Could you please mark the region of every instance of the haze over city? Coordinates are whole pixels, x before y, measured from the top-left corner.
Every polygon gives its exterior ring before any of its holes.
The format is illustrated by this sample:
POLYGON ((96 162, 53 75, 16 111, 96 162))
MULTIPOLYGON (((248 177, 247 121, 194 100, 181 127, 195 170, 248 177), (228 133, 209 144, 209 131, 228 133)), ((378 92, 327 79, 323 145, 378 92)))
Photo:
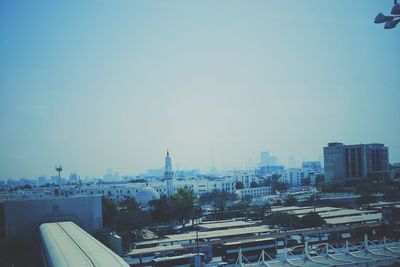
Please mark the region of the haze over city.
POLYGON ((132 1, 88 3, 77 1, 53 2, 38 6, 34 1, 4 1, 0 4, 0 179, 37 176, 54 174, 54 164, 62 164, 66 173, 75 170, 83 176, 103 175, 109 166, 123 175, 140 173, 150 168, 161 168, 166 150, 170 149, 175 169, 210 169, 212 153, 217 170, 247 167, 250 159, 255 166, 259 161, 259 153, 266 150, 278 157, 280 164, 287 165, 292 154, 299 166, 302 160, 321 160, 323 147, 329 142, 358 143, 382 143, 389 147, 390 162, 400 162, 400 74, 399 34, 371 26, 372 20, 378 11, 392 8, 392 1, 343 1, 287 1, 252 1, 252 5, 237 1, 202 1, 197 3, 182 1, 132 1))

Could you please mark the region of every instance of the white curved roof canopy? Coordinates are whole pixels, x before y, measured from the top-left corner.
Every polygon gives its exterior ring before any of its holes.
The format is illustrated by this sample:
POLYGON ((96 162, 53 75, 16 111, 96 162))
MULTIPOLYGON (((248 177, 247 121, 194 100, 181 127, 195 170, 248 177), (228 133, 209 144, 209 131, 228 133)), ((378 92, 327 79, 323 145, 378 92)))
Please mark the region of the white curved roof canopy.
POLYGON ((86 232, 78 226, 72 222, 57 222, 55 223, 45 223, 40 226, 40 234, 42 245, 48 266, 51 267, 117 267, 119 266, 128 267, 130 266, 120 257, 86 232))

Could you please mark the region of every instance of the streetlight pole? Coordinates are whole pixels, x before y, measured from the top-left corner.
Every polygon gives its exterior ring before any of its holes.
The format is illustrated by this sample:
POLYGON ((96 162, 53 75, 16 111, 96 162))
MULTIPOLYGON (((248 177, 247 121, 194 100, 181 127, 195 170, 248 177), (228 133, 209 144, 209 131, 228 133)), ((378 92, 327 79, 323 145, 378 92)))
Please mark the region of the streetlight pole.
POLYGON ((61 178, 60 174, 61 176, 62 166, 61 165, 57 166, 56 164, 55 169, 58 173, 59 178, 58 181, 59 186, 61 183, 61 178))
POLYGON ((55 169, 58 173, 58 185, 56 187, 57 189, 55 190, 55 194, 57 197, 60 193, 61 189, 61 176, 62 166, 60 165, 57 166, 56 164, 55 169))

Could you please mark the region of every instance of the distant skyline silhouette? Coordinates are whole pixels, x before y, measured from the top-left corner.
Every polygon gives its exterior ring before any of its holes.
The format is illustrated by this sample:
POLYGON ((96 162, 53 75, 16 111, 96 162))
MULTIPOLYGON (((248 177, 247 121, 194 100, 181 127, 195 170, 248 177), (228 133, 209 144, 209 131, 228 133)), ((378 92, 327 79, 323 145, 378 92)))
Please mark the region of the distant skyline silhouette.
POLYGON ((213 162, 217 170, 247 167, 249 162, 256 165, 261 151, 268 151, 287 167, 291 154, 299 167, 302 160, 320 160, 323 148, 328 142, 359 143, 383 143, 389 147, 390 162, 400 162, 400 55, 399 51, 400 29, 386 31, 373 23, 376 13, 392 8, 392 1, 216 1, 50 1, 41 4, 27 1, 0 1, 0 179, 55 175, 54 164, 62 164, 66 175, 75 169, 81 176, 102 176, 109 167, 124 175, 142 173, 148 169, 162 167, 166 149, 170 150, 174 168, 210 170, 213 162))

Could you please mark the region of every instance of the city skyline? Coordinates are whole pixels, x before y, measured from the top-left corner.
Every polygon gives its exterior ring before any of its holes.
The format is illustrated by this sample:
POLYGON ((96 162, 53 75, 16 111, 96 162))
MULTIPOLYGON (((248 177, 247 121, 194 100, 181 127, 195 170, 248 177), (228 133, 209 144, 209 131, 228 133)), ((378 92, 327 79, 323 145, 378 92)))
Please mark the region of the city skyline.
POLYGON ((398 28, 388 32, 372 23, 377 12, 391 8, 392 2, 343 1, 311 2, 254 1, 251 6, 243 2, 230 1, 212 2, 130 2, 110 3, 50 2, 43 6, 30 1, 16 2, 4 1, 0 3, 0 102, 0 179, 52 175, 55 164, 63 164, 66 173, 76 170, 82 176, 102 176, 110 166, 121 174, 137 174, 161 165, 168 148, 174 160, 174 169, 193 169, 210 170, 213 161, 217 169, 239 168, 249 163, 258 164, 260 152, 267 150, 286 166, 292 154, 300 167, 302 160, 321 160, 322 150, 329 142, 342 142, 346 144, 382 143, 389 148, 389 162, 400 162, 400 104, 399 77, 398 28))
MULTIPOLYGON (((194 166, 186 168, 180 168, 179 163, 171 165, 173 171, 198 171, 202 174, 209 174, 214 172, 212 171, 217 171, 221 174, 231 171, 240 170, 256 170, 263 166, 282 167, 289 170, 292 169, 303 169, 302 165, 305 163, 315 162, 319 162, 323 169, 323 167, 325 162, 322 156, 318 159, 304 159, 297 163, 292 153, 289 157, 287 164, 282 163, 278 158, 269 153, 269 151, 260 151, 259 160, 252 161, 252 158, 248 158, 248 161, 225 169, 215 169, 213 165, 211 164, 209 169, 201 169, 194 166), (263 153, 267 153, 272 158, 274 158, 276 164, 262 164, 263 158, 263 153), (178 166, 176 168, 172 167, 176 165, 178 166)), ((4 178, 0 180, 15 179, 31 179, 35 180, 41 178, 49 178, 58 177, 57 166, 62 166, 61 177, 63 179, 69 180, 72 174, 73 175, 80 179, 106 179, 106 177, 112 177, 113 181, 115 179, 119 180, 125 177, 135 176, 140 177, 148 175, 152 177, 152 172, 158 171, 160 177, 164 176, 165 168, 165 162, 163 166, 152 166, 152 167, 137 173, 120 173, 120 171, 111 167, 107 167, 102 174, 97 175, 91 174, 81 175, 81 173, 71 166, 66 168, 62 165, 57 165, 51 170, 40 175, 34 176, 10 177, 4 178)), ((175 163, 173 155, 171 155, 167 149, 167 154, 175 163)), ((353 144, 356 145, 363 145, 361 144, 353 144)))

